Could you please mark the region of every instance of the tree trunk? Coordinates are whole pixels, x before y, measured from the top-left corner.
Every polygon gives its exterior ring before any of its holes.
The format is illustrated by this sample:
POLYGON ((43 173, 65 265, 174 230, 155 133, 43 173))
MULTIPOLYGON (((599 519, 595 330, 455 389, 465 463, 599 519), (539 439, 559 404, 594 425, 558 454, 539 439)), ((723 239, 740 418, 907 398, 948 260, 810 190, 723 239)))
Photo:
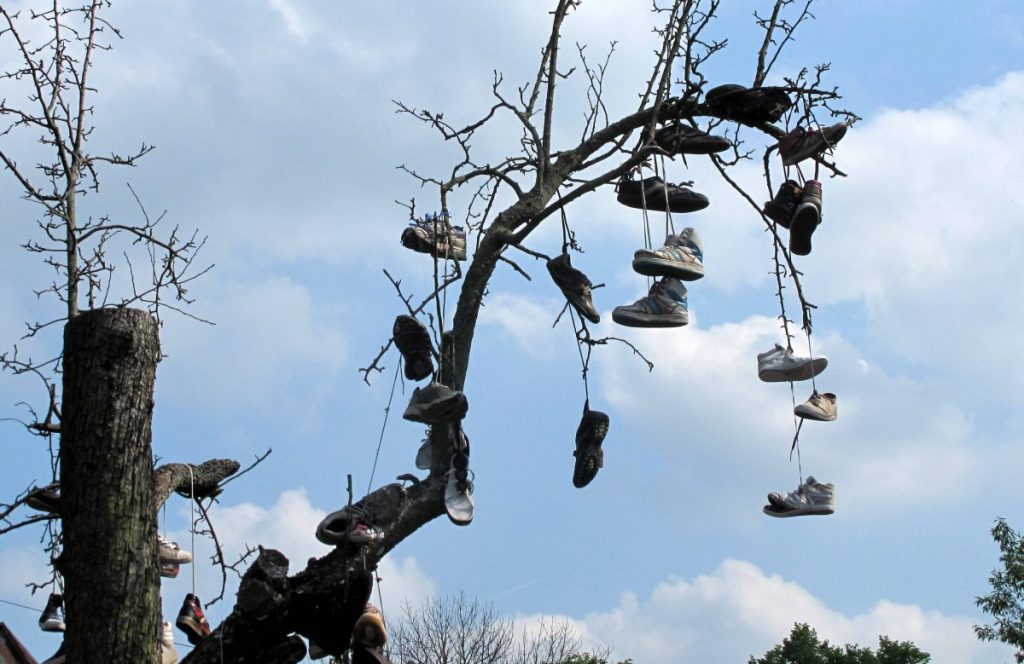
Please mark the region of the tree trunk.
POLYGON ((63 551, 58 566, 66 579, 65 600, 67 628, 64 643, 68 661, 83 664, 117 662, 156 663, 160 613, 151 424, 154 384, 159 345, 156 321, 145 311, 124 308, 87 311, 69 320, 64 331, 62 440, 60 453, 63 530, 63 551))

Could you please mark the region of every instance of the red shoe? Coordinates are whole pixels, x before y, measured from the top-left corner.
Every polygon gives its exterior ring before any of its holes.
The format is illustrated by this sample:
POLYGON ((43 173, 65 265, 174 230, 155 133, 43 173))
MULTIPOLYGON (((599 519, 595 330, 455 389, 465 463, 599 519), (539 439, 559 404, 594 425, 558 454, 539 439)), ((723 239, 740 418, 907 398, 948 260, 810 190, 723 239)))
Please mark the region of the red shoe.
POLYGON ((184 632, 192 645, 197 645, 205 637, 211 633, 211 629, 205 617, 198 597, 190 593, 186 595, 184 602, 176 620, 176 626, 184 632))

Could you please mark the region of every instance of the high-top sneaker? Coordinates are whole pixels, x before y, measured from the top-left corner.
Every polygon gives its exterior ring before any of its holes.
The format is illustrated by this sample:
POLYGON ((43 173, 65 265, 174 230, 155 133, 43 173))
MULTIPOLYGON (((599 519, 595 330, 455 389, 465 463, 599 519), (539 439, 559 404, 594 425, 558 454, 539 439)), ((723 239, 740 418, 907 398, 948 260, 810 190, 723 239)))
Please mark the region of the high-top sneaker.
POLYGON ((687 291, 685 287, 678 279, 671 277, 663 277, 652 285, 648 295, 632 304, 616 307, 613 311, 613 320, 622 325, 633 327, 678 327, 688 324, 687 291))
POLYGON ((185 598, 176 620, 176 626, 185 633, 189 642, 193 645, 197 645, 200 641, 211 633, 211 629, 205 617, 198 597, 190 593, 185 598))
POLYGON ((641 249, 634 252, 633 268, 636 272, 649 276, 662 276, 673 277, 686 281, 698 280, 704 276, 702 244, 699 236, 695 229, 687 227, 679 235, 667 235, 663 248, 655 250, 641 249))
POLYGON ((800 203, 796 209, 790 230, 790 251, 796 255, 808 255, 811 251, 811 236, 821 221, 822 199, 822 190, 820 182, 811 180, 805 183, 802 193, 800 203))
POLYGON ((600 411, 590 410, 588 402, 584 407, 584 412, 576 433, 576 448, 572 455, 576 458, 574 466, 573 485, 577 488, 582 488, 589 484, 596 476, 599 469, 603 467, 603 450, 601 445, 607 434, 610 421, 608 415, 600 411))
POLYGON ((64 632, 66 628, 63 615, 63 598, 61 594, 52 593, 49 597, 48 601, 38 621, 39 626, 42 631, 53 632, 64 632))
POLYGON ((791 222, 801 198, 802 190, 798 183, 792 180, 787 180, 782 184, 773 200, 765 203, 763 208, 764 214, 784 228, 790 228, 791 222))

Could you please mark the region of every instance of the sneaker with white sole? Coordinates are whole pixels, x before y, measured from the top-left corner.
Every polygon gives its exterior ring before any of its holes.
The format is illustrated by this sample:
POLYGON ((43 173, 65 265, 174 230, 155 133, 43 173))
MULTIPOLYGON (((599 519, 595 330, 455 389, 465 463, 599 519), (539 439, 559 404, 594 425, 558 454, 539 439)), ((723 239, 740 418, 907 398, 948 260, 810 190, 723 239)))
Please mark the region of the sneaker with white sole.
POLYGON ((829 363, 827 357, 806 358, 794 356, 791 350, 776 344, 772 350, 758 354, 758 377, 765 382, 783 382, 807 380, 823 372, 829 363))
POLYGON ((643 249, 635 251, 632 267, 639 274, 658 277, 673 277, 686 281, 698 280, 704 276, 702 242, 694 228, 687 228, 677 235, 671 234, 667 236, 663 247, 655 250, 643 249))
POLYGON ((66 629, 63 613, 63 595, 52 592, 49 597, 46 605, 38 621, 39 626, 42 631, 53 632, 64 632, 66 629))
POLYGON ((688 322, 687 299, 687 290, 679 280, 673 277, 663 277, 652 285, 648 295, 632 304, 616 307, 613 311, 613 320, 622 325, 633 327, 676 327, 685 326, 688 322))
POLYGON ((450 468, 448 472, 445 493, 445 506, 448 517, 456 525, 465 526, 471 522, 474 516, 475 506, 473 498, 473 487, 474 474, 469 468, 469 450, 468 445, 463 450, 454 452, 452 456, 450 468))
POLYGON ((160 634, 158 641, 158 647, 160 659, 160 664, 176 664, 178 661, 178 654, 175 647, 173 627, 169 621, 163 621, 160 634))
POLYGON ((158 535, 157 537, 158 545, 158 560, 161 562, 171 562, 180 564, 185 563, 189 563, 193 560, 192 553, 180 548, 177 543, 158 535))
POLYGON ((795 491, 782 493, 774 492, 768 494, 768 505, 763 508, 764 513, 770 516, 781 518, 806 515, 828 515, 833 514, 835 509, 834 488, 832 484, 818 482, 813 476, 809 476, 795 491))
POLYGON ((820 394, 815 390, 807 401, 794 407, 794 414, 800 418, 821 421, 834 421, 837 417, 837 402, 836 395, 832 393, 826 393, 820 394))

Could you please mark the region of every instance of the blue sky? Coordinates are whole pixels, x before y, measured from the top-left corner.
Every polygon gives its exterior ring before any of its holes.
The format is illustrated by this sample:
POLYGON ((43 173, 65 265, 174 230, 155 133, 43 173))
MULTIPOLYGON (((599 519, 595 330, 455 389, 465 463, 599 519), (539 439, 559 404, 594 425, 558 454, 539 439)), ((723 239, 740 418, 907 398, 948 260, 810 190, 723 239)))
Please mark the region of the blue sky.
MULTIPOLYGON (((403 601, 463 590, 528 623, 542 615, 571 619, 583 636, 639 663, 741 661, 781 640, 795 620, 806 620, 832 641, 874 644, 879 634, 915 641, 941 662, 1011 662, 1009 649, 976 642, 970 626, 984 620, 973 605, 998 557, 988 531, 997 515, 1024 528, 1021 506, 1022 306, 1019 259, 1024 251, 1020 153, 1024 131, 1024 6, 1006 0, 977 3, 872 0, 823 4, 778 65, 776 76, 827 61, 848 107, 863 117, 838 147, 837 158, 849 177, 824 182, 824 217, 811 255, 798 261, 815 311, 815 345, 831 362, 818 385, 838 395, 839 420, 804 427, 803 470, 836 485, 837 509, 832 517, 774 520, 760 513, 766 492, 795 488, 798 470, 787 458, 792 425, 789 389, 756 380, 756 355, 779 341, 769 245, 759 220, 701 160, 669 164, 669 179, 693 180, 712 206, 679 221, 697 227, 704 241, 706 277, 690 286, 690 325, 628 335, 657 365, 651 374, 622 347, 599 348, 592 363, 592 404, 612 417, 604 470, 582 491, 571 487, 573 438, 584 398, 571 330, 551 327, 561 302, 542 265, 525 263, 534 281, 499 268, 479 327, 467 390, 478 513, 468 529, 437 519, 400 546, 382 566, 385 614, 396 615, 403 601)), ((249 459, 273 447, 262 467, 230 486, 213 514, 230 547, 259 543, 284 550, 298 571, 306 558, 328 551, 312 537, 318 519, 345 502, 345 474, 367 486, 397 359, 367 388, 358 373, 387 339, 400 304, 380 268, 386 268, 419 296, 430 286, 430 261, 397 243, 407 216, 395 199, 436 205, 397 165, 436 175, 447 173, 457 152, 410 118, 394 114, 393 98, 468 123, 488 106, 493 69, 502 70, 510 89, 531 77, 548 25, 542 3, 345 3, 287 0, 216 3, 176 0, 154 10, 120 3, 108 15, 126 37, 97 61, 95 154, 151 142, 158 148, 133 170, 106 171, 100 195, 87 198, 87 212, 136 219, 128 181, 151 211, 210 236, 201 258, 217 267, 193 287, 194 312, 216 327, 170 315, 163 324, 154 421, 154 452, 164 460, 249 459)), ((615 204, 613 191, 601 189, 569 208, 567 217, 588 251, 573 262, 605 287, 594 292, 603 331, 618 333, 609 311, 640 296, 645 286, 628 264, 642 240, 640 213, 615 204)), ((568 20, 564 43, 587 42, 595 55, 619 40, 607 77, 610 113, 628 114, 650 68, 651 24, 646 2, 590 2, 568 20)), ((44 267, 17 247, 34 233, 35 211, 4 176, 0 339, 14 343, 25 320, 43 320, 57 308, 31 293, 51 278, 44 267)), ((748 3, 728 3, 717 30, 730 44, 707 68, 713 84, 751 80, 757 41, 748 3)), ((38 531, 0 537, 0 599, 43 608, 45 597, 29 595, 23 584, 43 575, 38 531)), ((16 424, 4 423, 0 480, 13 493, 48 476, 46 451, 16 424)), ((393 414, 386 427, 374 486, 411 470, 423 429, 393 414)), ((40 632, 30 611, 3 604, 0 616, 39 657, 56 650, 57 638, 40 632)), ((24 417, 19 401, 43 402, 36 383, 6 375, 0 378, 0 416, 24 417)), ((555 133, 566 144, 579 133, 581 83, 562 84, 555 133)), ((517 130, 500 123, 474 143, 493 160, 516 148, 517 130)), ((189 547, 188 504, 178 499, 161 518, 170 536, 189 547)), ((166 617, 171 620, 192 582, 184 575, 163 585, 166 617)), ((195 565, 197 593, 203 600, 217 592, 219 574, 206 563, 195 565)), ((530 246, 554 254, 561 239, 555 226, 538 231, 530 246)), ((764 190, 756 165, 737 168, 736 177, 760 196, 764 190)), ((60 340, 53 335, 34 341, 39 357, 60 340)), ((207 612, 215 624, 230 608, 222 601, 207 612)), ((468 200, 461 192, 450 207, 457 216, 468 200)), ((399 411, 413 387, 394 395, 399 411)), ((197 541, 199 562, 211 552, 197 541)))

